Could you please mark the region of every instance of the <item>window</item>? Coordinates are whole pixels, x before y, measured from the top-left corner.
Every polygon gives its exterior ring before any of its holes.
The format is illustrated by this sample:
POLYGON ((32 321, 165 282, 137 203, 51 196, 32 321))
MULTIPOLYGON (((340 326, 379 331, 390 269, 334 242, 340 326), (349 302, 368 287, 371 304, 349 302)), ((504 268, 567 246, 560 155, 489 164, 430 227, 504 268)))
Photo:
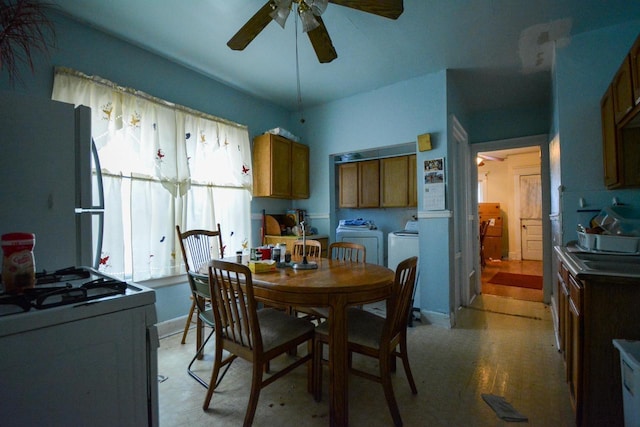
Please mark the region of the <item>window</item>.
POLYGON ((98 77, 91 77, 69 69, 57 68, 54 81, 53 99, 92 107, 92 135, 98 150, 105 200, 105 223, 99 270, 115 276, 136 281, 164 278, 182 273, 184 269, 175 225, 184 230, 197 228, 214 229, 220 222, 227 255, 250 242, 251 154, 247 127, 243 126, 161 100, 132 89, 123 88, 98 77))

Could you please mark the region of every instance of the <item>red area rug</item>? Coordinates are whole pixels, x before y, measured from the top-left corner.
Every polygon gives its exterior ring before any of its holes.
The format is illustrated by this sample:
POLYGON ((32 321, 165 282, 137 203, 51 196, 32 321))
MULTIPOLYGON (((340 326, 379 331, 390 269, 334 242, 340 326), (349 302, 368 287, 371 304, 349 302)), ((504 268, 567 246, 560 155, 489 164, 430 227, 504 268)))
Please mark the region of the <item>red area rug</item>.
POLYGON ((529 275, 509 273, 499 272, 492 277, 488 282, 491 283, 500 285, 520 287, 534 289, 542 289, 543 284, 543 280, 542 276, 529 275))

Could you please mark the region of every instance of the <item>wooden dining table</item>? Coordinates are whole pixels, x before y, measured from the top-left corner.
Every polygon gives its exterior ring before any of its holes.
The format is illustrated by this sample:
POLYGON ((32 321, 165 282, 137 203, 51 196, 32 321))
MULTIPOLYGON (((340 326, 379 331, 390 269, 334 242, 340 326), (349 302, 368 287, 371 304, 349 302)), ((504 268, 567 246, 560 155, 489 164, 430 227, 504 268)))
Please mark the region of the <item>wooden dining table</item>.
POLYGON ((348 426, 348 376, 349 372, 347 342, 347 307, 355 305, 359 305, 387 299, 390 295, 395 274, 392 270, 380 265, 318 258, 314 258, 318 269, 300 270, 289 267, 281 268, 269 272, 252 274, 255 298, 267 304, 295 306, 328 307, 329 336, 329 392, 330 426, 348 426))

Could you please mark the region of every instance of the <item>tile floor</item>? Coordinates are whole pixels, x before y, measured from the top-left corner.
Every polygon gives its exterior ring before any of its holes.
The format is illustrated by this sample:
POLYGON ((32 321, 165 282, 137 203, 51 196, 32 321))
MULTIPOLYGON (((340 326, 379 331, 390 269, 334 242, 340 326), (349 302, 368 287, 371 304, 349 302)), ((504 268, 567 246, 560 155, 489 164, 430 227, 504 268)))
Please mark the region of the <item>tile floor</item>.
MULTIPOLYGON (((575 426, 561 355, 556 350, 550 308, 544 304, 491 295, 481 295, 468 307, 458 311, 458 327, 451 329, 417 323, 409 329, 408 338, 411 365, 418 388, 418 394, 412 396, 400 363, 394 379, 394 387, 405 426, 504 426, 512 424, 498 418, 481 397, 484 392, 502 396, 530 420, 522 426, 575 426)), ((211 408, 205 412, 201 408, 206 390, 186 374, 186 367, 194 351, 195 334, 191 331, 185 345, 180 345, 181 333, 162 338, 159 353, 159 374, 168 378, 159 384, 160 422, 161 427, 184 426, 241 426, 247 402, 251 373, 249 364, 241 360, 235 361, 212 400, 211 408)), ((264 389, 260 395, 254 426, 328 426, 328 393, 325 385, 323 400, 317 403, 306 391, 306 369, 301 367, 264 389)), ((361 378, 350 376, 350 425, 371 427, 392 425, 381 386, 361 378)), ((210 374, 211 358, 206 355, 204 360, 196 363, 196 369, 206 377, 210 374)), ((375 363, 357 359, 353 362, 375 368, 375 363)))

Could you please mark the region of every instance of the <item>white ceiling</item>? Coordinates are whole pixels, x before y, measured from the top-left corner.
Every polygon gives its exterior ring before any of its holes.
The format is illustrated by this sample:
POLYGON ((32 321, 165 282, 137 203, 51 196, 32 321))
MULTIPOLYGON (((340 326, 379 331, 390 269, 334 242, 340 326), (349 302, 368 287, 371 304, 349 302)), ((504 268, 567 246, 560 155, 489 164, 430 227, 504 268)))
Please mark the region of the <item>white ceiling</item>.
MULTIPOLYGON (((554 43, 559 46, 569 43, 573 35, 640 17, 640 1, 618 0, 404 0, 404 13, 395 21, 330 3, 322 16, 339 57, 329 64, 319 64, 306 34, 299 34, 299 66, 303 105, 307 107, 378 88, 411 78, 445 69, 457 70, 468 107, 473 111, 510 107, 526 107, 547 105, 551 90, 550 68, 554 43)), ((291 14, 284 30, 272 21, 244 51, 232 51, 225 44, 267 0, 52 0, 66 14, 250 94, 269 100, 292 111, 297 109, 295 14, 291 14)))

